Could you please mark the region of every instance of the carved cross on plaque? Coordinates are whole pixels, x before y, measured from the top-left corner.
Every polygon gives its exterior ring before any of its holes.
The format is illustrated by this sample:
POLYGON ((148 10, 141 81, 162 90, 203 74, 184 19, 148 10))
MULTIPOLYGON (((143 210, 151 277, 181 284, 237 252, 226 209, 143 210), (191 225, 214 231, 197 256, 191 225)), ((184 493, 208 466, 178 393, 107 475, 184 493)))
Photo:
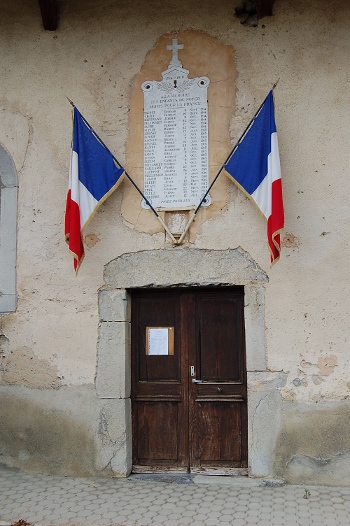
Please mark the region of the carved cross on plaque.
POLYGON ((172 59, 170 63, 170 65, 174 65, 182 67, 182 63, 181 62, 178 58, 178 50, 184 48, 184 44, 178 44, 178 40, 176 39, 172 39, 172 45, 167 45, 167 50, 172 50, 172 59))

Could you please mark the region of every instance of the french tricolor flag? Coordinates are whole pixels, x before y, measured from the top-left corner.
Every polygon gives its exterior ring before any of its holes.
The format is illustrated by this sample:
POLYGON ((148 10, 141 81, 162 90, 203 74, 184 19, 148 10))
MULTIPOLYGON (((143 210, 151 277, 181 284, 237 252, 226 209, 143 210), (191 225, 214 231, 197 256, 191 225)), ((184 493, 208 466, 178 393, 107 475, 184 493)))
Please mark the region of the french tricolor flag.
POLYGON ((114 157, 97 136, 76 108, 74 106, 73 123, 73 135, 71 161, 69 175, 69 186, 66 203, 65 224, 65 237, 74 259, 74 270, 78 270, 84 256, 83 232, 99 207, 104 201, 120 184, 125 174, 124 169, 116 163, 114 157))
POLYGON ((267 220, 267 237, 270 253, 271 265, 279 259, 281 248, 280 233, 284 226, 284 212, 282 190, 281 172, 278 143, 274 112, 273 93, 271 89, 251 125, 241 141, 224 167, 226 171, 239 187, 253 200, 267 220))

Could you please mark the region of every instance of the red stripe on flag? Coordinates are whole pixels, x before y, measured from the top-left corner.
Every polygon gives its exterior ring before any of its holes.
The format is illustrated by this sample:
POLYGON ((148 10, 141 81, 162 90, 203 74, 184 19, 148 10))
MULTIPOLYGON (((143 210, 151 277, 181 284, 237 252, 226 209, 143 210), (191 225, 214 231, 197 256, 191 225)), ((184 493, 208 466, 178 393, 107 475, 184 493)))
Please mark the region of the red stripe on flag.
POLYGON ((77 270, 78 269, 84 255, 84 249, 82 241, 80 223, 80 212, 78 204, 73 200, 71 198, 71 190, 69 190, 67 196, 66 204, 65 225, 65 237, 68 244, 70 250, 74 257, 74 269, 77 270))
POLYGON ((71 214, 71 189, 69 189, 67 195, 66 202, 65 221, 64 228, 65 238, 67 242, 69 238, 71 214))
POLYGON ((282 189, 282 184, 281 177, 272 183, 271 191, 272 193, 272 205, 271 214, 267 222, 267 231, 268 243, 270 251, 271 260, 271 264, 275 263, 279 258, 281 249, 280 232, 284 227, 284 211, 282 189))

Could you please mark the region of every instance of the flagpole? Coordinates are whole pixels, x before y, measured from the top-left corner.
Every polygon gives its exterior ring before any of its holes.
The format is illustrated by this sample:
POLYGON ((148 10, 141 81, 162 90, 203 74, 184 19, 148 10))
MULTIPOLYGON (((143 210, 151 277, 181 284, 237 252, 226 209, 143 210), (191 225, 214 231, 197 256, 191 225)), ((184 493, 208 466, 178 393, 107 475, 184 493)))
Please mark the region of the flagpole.
MULTIPOLYGON (((111 155, 113 159, 118 166, 118 167, 123 169, 126 176, 145 201, 152 211, 156 216, 162 226, 168 234, 173 242, 173 244, 176 244, 176 240, 160 216, 146 197, 124 168, 102 140, 88 122, 81 113, 82 119, 90 130, 98 140, 101 144, 111 155)), ((67 97, 66 97, 69 102, 73 108, 76 107, 74 103, 67 97)))
MULTIPOLYGON (((202 198, 199 204, 192 215, 187 224, 184 231, 179 239, 175 244, 181 244, 192 223, 193 222, 198 211, 205 200, 210 191, 226 165, 236 150, 238 146, 243 139, 259 113, 265 102, 267 97, 266 97, 261 104, 241 135, 225 161, 219 170, 206 192, 202 198)), ((278 85, 279 78, 272 87, 272 91, 278 85)))

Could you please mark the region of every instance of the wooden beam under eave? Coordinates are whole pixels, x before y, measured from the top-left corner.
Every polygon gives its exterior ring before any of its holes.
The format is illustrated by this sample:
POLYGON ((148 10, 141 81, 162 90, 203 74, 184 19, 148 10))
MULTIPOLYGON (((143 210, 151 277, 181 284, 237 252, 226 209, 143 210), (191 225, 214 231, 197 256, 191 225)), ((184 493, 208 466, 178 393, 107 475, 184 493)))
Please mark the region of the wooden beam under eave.
POLYGON ((40 8, 44 29, 50 31, 55 31, 58 26, 58 11, 57 0, 38 0, 40 8))
POLYGON ((266 16, 272 16, 272 14, 273 4, 274 0, 257 0, 257 7, 256 5, 258 19, 260 19, 266 16))

